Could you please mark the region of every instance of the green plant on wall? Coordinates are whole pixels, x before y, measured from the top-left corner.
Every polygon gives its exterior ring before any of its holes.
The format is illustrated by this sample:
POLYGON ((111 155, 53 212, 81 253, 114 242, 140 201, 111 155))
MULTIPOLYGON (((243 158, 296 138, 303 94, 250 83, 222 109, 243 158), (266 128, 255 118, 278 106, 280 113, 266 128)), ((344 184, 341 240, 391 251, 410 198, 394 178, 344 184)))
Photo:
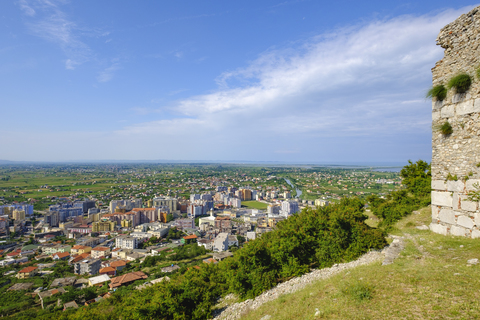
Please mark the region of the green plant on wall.
POLYGON ((453 129, 451 125, 448 121, 446 121, 442 124, 437 126, 436 129, 442 133, 444 136, 449 135, 453 133, 453 129))
POLYGON ((457 175, 451 175, 449 172, 446 178, 447 181, 458 181, 458 179, 457 175))
POLYGON ((457 93, 463 93, 467 91, 470 88, 471 84, 471 78, 468 74, 464 73, 458 75, 451 78, 447 85, 448 89, 450 89, 455 88, 457 93))
POLYGON ((476 69, 476 74, 478 79, 479 78, 480 80, 480 67, 476 69))
POLYGON ((447 94, 447 90, 443 84, 442 84, 434 86, 435 87, 430 88, 426 95, 427 98, 436 98, 437 101, 442 101, 446 98, 447 94))
POLYGON ((467 193, 468 199, 469 201, 473 201, 477 202, 480 201, 480 187, 479 183, 474 183, 473 186, 476 190, 472 190, 467 193))

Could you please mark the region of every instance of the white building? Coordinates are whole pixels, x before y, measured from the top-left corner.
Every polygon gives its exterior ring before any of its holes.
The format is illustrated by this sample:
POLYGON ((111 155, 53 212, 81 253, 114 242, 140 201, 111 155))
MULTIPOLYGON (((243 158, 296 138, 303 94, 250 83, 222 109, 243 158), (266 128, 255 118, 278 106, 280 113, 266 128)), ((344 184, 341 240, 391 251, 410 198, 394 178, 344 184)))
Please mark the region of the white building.
POLYGON ((287 216, 295 213, 299 211, 299 209, 298 202, 294 201, 286 200, 288 201, 283 201, 281 204, 281 208, 280 215, 287 217, 287 216))
POLYGON ((213 243, 213 251, 215 251, 219 252, 228 250, 229 239, 228 235, 229 237, 228 233, 220 233, 215 239, 213 243))
POLYGON ((129 249, 136 249, 138 245, 139 239, 134 237, 117 237, 115 241, 116 248, 129 249))

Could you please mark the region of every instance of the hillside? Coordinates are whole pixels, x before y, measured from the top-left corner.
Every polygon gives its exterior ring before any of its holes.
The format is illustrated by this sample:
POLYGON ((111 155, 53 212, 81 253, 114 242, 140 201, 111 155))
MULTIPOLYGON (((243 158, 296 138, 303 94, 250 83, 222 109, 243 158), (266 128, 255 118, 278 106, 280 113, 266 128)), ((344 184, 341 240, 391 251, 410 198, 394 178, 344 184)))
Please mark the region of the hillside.
POLYGON ((291 294, 286 294, 253 310, 247 310, 241 314, 241 319, 264 319, 373 319, 469 319, 480 318, 480 293, 478 289, 480 282, 480 265, 476 259, 480 259, 480 242, 462 237, 444 236, 435 234, 428 230, 421 230, 415 227, 429 224, 431 220, 431 211, 429 207, 398 221, 390 235, 402 237, 405 247, 396 260, 391 265, 382 265, 382 260, 350 269, 346 269, 326 279, 314 281, 303 289, 291 294))

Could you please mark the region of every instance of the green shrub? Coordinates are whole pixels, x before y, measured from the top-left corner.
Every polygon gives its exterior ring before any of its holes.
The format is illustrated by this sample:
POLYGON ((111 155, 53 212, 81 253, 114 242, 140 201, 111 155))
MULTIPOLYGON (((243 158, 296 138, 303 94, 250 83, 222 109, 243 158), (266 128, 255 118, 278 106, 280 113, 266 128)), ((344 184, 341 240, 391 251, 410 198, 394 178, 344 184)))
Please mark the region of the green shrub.
POLYGON ((467 74, 466 73, 462 73, 450 79, 450 80, 447 85, 448 89, 450 89, 455 88, 457 93, 463 93, 467 91, 470 87, 472 80, 471 82, 471 77, 467 74))
POLYGON ((406 187, 406 189, 392 192, 386 196, 386 199, 382 199, 375 195, 368 195, 367 200, 371 206, 371 212, 381 220, 378 226, 383 227, 387 230, 391 229, 394 223, 408 215, 413 211, 423 207, 429 205, 431 201, 431 169, 429 164, 424 161, 420 160, 415 163, 411 162, 401 170, 400 174, 403 179, 403 183, 406 187))
POLYGON ((446 98, 447 94, 447 90, 443 84, 432 87, 427 93, 426 96, 428 98, 435 98, 439 101, 443 101, 446 98))
POLYGON ((438 127, 438 129, 444 136, 449 135, 453 133, 453 129, 451 125, 448 121, 446 121, 438 127))

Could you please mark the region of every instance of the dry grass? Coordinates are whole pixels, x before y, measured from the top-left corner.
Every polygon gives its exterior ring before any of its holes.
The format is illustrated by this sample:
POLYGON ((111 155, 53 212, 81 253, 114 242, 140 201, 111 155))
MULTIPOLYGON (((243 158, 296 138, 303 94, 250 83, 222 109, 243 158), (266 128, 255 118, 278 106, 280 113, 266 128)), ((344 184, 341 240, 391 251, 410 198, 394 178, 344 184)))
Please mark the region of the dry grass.
POLYGON ((244 315, 242 319, 259 319, 266 315, 270 315, 272 319, 425 319, 480 319, 480 265, 467 265, 467 260, 480 257, 480 240, 438 235, 427 231, 416 229, 415 226, 430 223, 430 209, 425 207, 419 214, 413 214, 398 223, 393 233, 405 236, 406 248, 392 265, 384 266, 378 263, 345 271, 329 279, 313 283, 305 289, 293 294, 286 295, 244 315))

